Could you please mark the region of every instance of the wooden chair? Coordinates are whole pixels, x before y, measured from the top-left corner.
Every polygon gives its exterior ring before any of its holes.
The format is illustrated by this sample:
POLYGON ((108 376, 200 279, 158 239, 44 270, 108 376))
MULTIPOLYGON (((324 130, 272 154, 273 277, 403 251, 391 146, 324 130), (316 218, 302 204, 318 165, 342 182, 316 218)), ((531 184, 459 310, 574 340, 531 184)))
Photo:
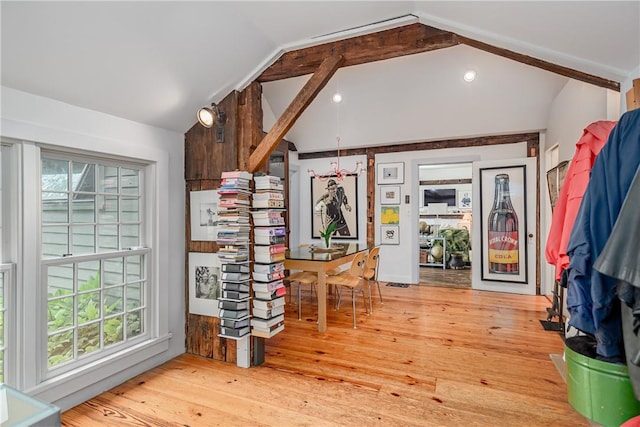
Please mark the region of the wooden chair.
MULTIPOLYGON (((314 286, 317 282, 317 273, 309 271, 297 271, 284 278, 285 285, 289 287, 290 292, 291 290, 291 284, 296 282, 297 286, 297 298, 298 320, 302 320, 301 313, 301 286, 307 285, 311 287, 311 295, 313 299, 314 286)), ((310 246, 307 244, 301 244, 298 248, 304 248, 310 246)))
POLYGON ((338 275, 325 277, 327 285, 333 285, 337 288, 338 294, 336 305, 336 310, 339 309, 342 291, 344 287, 350 288, 352 293, 353 325, 354 329, 357 329, 356 318, 356 307, 355 296, 356 292, 362 292, 365 305, 365 309, 369 314, 364 291, 364 287, 365 281, 363 276, 366 253, 360 251, 354 258, 349 269, 338 275))
POLYGON ((375 247, 371 249, 365 261, 364 273, 363 274, 364 279, 368 282, 369 286, 370 304, 370 312, 373 312, 372 306, 371 287, 372 282, 375 282, 377 284, 378 292, 380 299, 382 305, 383 303, 380 285, 378 280, 379 258, 380 247, 375 247))
POLYGON ((301 288, 305 285, 309 285, 313 295, 314 286, 317 281, 317 273, 313 272, 305 271, 298 271, 287 276, 284 281, 289 283, 289 289, 292 283, 297 283, 297 300, 298 316, 298 320, 301 320, 301 288))

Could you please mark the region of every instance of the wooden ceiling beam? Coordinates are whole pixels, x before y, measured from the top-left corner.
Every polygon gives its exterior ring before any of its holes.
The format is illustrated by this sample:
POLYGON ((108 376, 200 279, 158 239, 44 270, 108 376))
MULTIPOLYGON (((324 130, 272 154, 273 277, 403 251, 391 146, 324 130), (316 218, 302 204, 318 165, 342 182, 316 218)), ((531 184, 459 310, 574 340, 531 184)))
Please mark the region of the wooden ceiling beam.
POLYGON ((335 73, 344 61, 343 55, 333 55, 326 58, 320 65, 317 70, 278 119, 272 128, 262 140, 250 157, 249 162, 249 172, 254 172, 260 168, 268 159, 271 154, 285 135, 290 129, 299 117, 335 73))
POLYGON ((551 72, 560 75, 595 85, 601 87, 620 92, 620 83, 589 74, 532 57, 495 46, 459 35, 455 35, 454 39, 461 43, 490 53, 551 72))
POLYGON ((259 82, 267 82, 305 75, 314 72, 324 59, 333 55, 341 55, 345 58, 342 66, 349 66, 425 52, 453 46, 459 43, 453 33, 417 23, 375 33, 364 35, 288 52, 284 54, 258 77, 259 82))

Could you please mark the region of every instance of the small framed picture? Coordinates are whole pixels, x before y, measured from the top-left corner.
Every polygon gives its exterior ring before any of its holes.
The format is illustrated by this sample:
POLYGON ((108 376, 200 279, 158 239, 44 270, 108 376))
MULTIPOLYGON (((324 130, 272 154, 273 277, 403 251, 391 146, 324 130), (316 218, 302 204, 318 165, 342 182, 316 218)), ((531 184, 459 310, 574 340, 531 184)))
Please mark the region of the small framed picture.
POLYGON ((399 224, 400 215, 399 206, 382 206, 381 209, 381 224, 399 224))
POLYGON ((457 207, 461 209, 471 209, 472 207, 472 197, 471 199, 472 192, 468 190, 458 190, 457 193, 457 207))
POLYGON ((218 299, 221 295, 221 262, 216 253, 198 253, 190 252, 188 257, 189 267, 188 271, 189 277, 189 313, 214 317, 218 317, 218 299))
POLYGON ((383 205, 396 205, 400 204, 401 193, 400 186, 380 186, 380 203, 383 205))
POLYGON ((381 225, 381 234, 380 243, 387 245, 399 245, 399 226, 395 225, 381 225))
POLYGON ((377 167, 377 184, 383 185, 386 184, 404 184, 404 162, 399 162, 397 163, 379 163, 377 167))
POLYGON ((217 236, 217 226, 216 228, 218 206, 220 198, 217 190, 205 190, 203 191, 192 191, 189 193, 190 203, 190 228, 192 241, 215 241, 217 236))

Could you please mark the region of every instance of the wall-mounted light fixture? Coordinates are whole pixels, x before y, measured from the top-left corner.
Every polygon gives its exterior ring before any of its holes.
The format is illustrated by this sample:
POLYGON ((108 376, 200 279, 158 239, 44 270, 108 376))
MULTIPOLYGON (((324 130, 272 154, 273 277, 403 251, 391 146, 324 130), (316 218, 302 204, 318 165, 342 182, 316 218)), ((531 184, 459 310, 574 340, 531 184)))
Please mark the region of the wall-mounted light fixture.
POLYGON ((220 108, 213 102, 210 107, 203 107, 198 110, 197 115, 198 122, 203 126, 210 129, 215 123, 216 127, 216 142, 224 143, 224 127, 227 117, 225 112, 220 110, 220 108))

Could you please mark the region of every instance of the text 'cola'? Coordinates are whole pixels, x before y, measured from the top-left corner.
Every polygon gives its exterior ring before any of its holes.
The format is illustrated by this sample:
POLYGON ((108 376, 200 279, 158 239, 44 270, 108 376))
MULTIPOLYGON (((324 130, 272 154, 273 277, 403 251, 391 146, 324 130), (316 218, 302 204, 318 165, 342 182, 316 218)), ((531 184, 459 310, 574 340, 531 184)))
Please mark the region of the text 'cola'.
POLYGON ((495 178, 495 193, 493 206, 489 214, 488 223, 488 240, 489 272, 501 274, 519 274, 519 253, 518 230, 518 219, 510 198, 509 181, 509 174, 498 174, 495 178))

